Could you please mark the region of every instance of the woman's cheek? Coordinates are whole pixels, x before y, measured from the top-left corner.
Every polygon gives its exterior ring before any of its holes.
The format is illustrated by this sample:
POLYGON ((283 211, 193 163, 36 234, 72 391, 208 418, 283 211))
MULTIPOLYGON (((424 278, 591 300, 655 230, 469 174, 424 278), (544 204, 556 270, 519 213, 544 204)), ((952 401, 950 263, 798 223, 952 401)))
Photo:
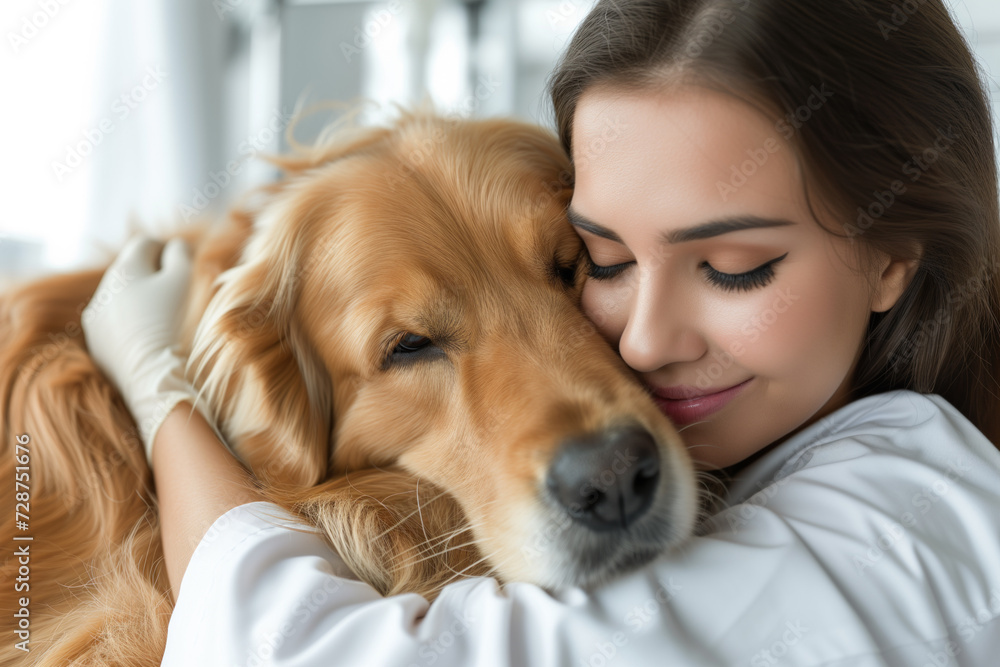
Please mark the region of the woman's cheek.
POLYGON ((605 339, 612 345, 616 345, 628 322, 629 296, 630 290, 624 287, 614 287, 604 282, 588 279, 584 285, 581 297, 581 307, 586 317, 591 320, 605 339))
POLYGON ((836 342, 830 340, 831 332, 837 330, 835 318, 831 318, 831 314, 842 310, 828 307, 829 301, 822 293, 811 293, 801 289, 802 284, 789 281, 782 284, 776 284, 766 304, 761 308, 756 325, 756 331, 759 335, 759 348, 756 361, 773 370, 776 377, 797 377, 804 371, 819 374, 825 372, 825 360, 835 353, 836 342))
POLYGON ((705 308, 703 330, 719 354, 725 352, 732 356, 732 362, 756 373, 767 374, 768 369, 784 368, 790 364, 794 366, 802 362, 801 358, 790 359, 803 343, 802 322, 797 321, 798 314, 782 300, 787 291, 780 284, 764 288, 757 293, 745 293, 736 298, 729 296, 705 308))

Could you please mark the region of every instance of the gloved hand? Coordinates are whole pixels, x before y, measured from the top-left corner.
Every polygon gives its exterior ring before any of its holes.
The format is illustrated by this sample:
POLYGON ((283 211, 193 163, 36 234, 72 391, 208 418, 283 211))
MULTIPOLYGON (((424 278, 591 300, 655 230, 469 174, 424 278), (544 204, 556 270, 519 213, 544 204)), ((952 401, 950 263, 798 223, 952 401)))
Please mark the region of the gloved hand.
POLYGON ((197 404, 197 391, 185 378, 186 358, 179 353, 178 332, 191 277, 192 261, 186 243, 180 239, 174 239, 165 244, 147 237, 140 236, 131 238, 105 273, 94 295, 82 313, 82 326, 87 346, 93 359, 120 391, 140 430, 148 461, 152 466, 152 445, 159 427, 178 402, 186 399, 203 414, 209 424, 214 424, 204 407, 197 404), (163 246, 161 268, 155 268, 163 246))

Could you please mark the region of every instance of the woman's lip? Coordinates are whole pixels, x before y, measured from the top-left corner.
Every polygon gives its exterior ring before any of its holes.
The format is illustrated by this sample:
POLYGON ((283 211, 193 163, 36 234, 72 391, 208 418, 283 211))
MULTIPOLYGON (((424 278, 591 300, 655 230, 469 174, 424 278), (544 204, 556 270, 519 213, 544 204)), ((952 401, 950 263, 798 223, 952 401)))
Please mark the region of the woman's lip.
POLYGON ((739 384, 718 392, 686 399, 671 399, 660 396, 654 390, 653 398, 663 413, 677 425, 684 425, 698 421, 719 410, 746 388, 753 379, 753 377, 739 384))

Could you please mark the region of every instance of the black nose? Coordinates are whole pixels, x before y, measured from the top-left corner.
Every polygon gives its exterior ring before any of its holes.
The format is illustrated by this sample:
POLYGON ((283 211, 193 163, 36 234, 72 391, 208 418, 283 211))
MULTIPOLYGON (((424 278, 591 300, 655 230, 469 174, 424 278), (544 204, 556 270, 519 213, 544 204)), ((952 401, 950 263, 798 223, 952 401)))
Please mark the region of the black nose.
POLYGON ((546 480, 548 488, 573 519, 596 531, 607 531, 625 528, 645 513, 651 505, 658 482, 660 465, 658 449, 651 434, 641 427, 629 426, 615 428, 571 438, 564 441, 549 467, 546 480))

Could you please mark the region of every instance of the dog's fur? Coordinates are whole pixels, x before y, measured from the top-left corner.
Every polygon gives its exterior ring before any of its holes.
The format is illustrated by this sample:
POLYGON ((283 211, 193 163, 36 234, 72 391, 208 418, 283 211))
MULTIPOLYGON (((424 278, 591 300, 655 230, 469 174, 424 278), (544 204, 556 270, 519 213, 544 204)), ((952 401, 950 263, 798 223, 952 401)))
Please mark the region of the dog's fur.
MULTIPOLYGON (((277 501, 319 527, 356 573, 384 594, 413 590, 430 597, 455 577, 486 574, 548 586, 597 583, 647 560, 690 534, 697 509, 693 468, 681 441, 630 372, 579 310, 581 242, 565 220, 570 166, 555 139, 543 130, 510 121, 454 121, 421 113, 404 113, 392 127, 348 130, 324 139, 317 147, 278 161, 287 177, 260 192, 260 201, 232 213, 221 230, 189 229, 183 234, 195 248, 195 273, 183 327, 190 376, 228 443, 277 501), (612 542, 581 529, 544 499, 544 471, 563 440, 623 424, 639 425, 653 435, 663 463, 651 515, 612 542), (427 336, 434 343, 414 354, 393 352, 404 333, 427 336)), ((13 649, 11 585, 3 594, 1 664, 159 664, 172 605, 162 559, 152 482, 134 424, 118 394, 88 357, 80 327, 81 310, 94 295, 102 270, 45 278, 0 296, 1 477, 13 479, 15 436, 29 434, 31 478, 31 654, 13 649)), ((13 492, 0 501, 6 534, 13 533, 13 492)), ((14 581, 19 562, 5 555, 2 580, 14 581)))

